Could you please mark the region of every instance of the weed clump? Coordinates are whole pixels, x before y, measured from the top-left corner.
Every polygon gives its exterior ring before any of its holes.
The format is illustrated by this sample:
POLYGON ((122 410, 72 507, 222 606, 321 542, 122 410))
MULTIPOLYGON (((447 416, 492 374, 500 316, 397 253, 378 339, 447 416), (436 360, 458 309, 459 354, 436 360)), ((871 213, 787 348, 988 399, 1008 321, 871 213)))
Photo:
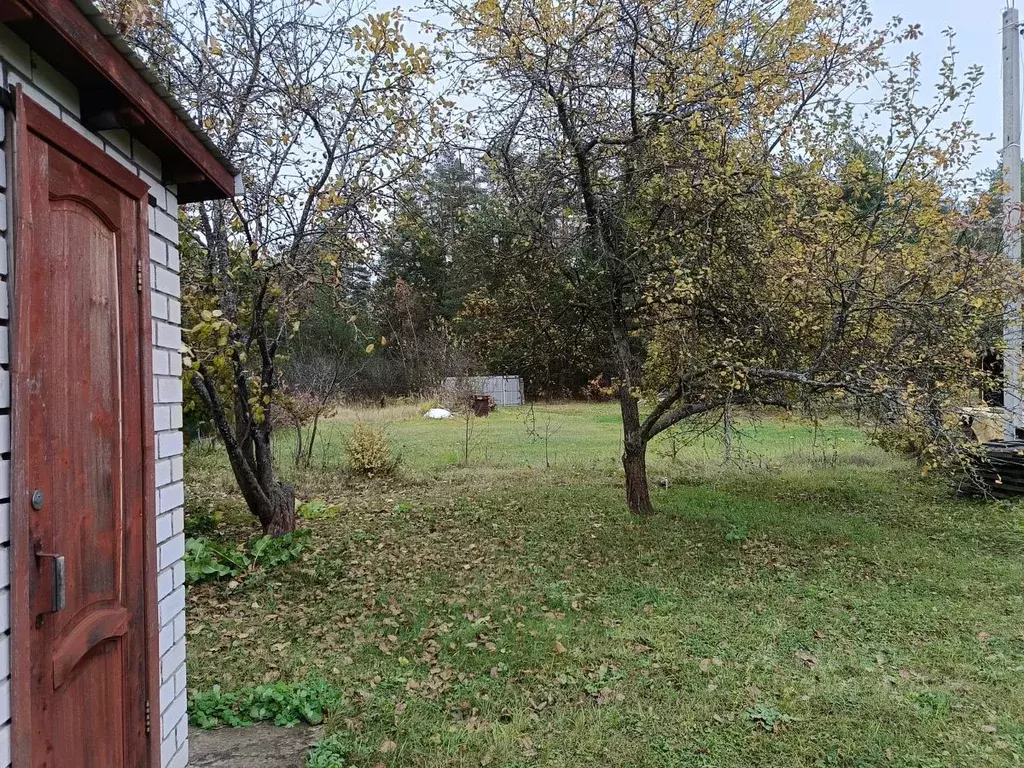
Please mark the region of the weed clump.
POLYGON ((246 548, 215 541, 202 535, 185 539, 185 581, 188 585, 230 577, 238 577, 259 567, 274 568, 297 560, 308 545, 312 532, 308 529, 300 529, 280 537, 263 536, 255 540, 246 548))
POLYGON ((192 692, 188 701, 189 723, 200 728, 209 729, 224 725, 231 727, 243 727, 259 722, 272 722, 278 726, 292 726, 304 723, 320 725, 330 713, 342 708, 344 700, 339 689, 321 679, 314 678, 298 683, 279 683, 250 686, 231 692, 222 691, 218 685, 207 691, 192 692))

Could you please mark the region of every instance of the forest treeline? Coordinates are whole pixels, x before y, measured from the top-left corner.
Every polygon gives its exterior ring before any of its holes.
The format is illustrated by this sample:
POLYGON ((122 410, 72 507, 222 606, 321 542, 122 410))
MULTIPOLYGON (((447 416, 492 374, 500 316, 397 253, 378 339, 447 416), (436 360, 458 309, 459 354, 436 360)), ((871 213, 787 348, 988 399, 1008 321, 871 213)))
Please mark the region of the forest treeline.
POLYGON ((595 333, 569 273, 577 259, 571 252, 536 254, 537 243, 523 243, 509 207, 504 204, 487 168, 452 153, 439 157, 399 191, 378 257, 345 265, 337 284, 318 287, 285 351, 284 381, 296 390, 317 393, 330 383, 338 396, 371 401, 400 396, 435 397, 444 377, 492 373, 522 376, 530 398, 608 398, 614 369, 610 354, 595 333))

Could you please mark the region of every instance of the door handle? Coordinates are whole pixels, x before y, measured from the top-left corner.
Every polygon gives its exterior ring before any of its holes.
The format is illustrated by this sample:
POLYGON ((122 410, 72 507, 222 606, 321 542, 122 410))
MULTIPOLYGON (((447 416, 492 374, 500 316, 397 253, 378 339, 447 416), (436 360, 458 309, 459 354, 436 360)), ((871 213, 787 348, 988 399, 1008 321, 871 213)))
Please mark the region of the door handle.
POLYGON ((36 560, 46 559, 50 560, 52 571, 52 592, 50 613, 58 613, 66 608, 66 562, 64 556, 36 550, 36 560))

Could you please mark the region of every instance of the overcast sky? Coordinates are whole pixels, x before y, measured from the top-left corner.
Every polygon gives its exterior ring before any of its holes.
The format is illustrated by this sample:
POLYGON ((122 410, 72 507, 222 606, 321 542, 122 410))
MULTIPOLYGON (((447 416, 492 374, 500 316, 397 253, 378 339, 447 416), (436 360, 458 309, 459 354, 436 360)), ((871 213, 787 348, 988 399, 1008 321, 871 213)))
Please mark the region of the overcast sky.
MULTIPOLYGON (((921 25, 924 36, 908 45, 907 52, 912 49, 921 52, 925 84, 936 83, 939 64, 946 51, 947 42, 942 33, 945 28, 956 30, 956 45, 960 52, 958 71, 962 73, 970 64, 980 64, 984 71, 984 79, 971 114, 979 133, 997 137, 986 144, 983 156, 977 160, 975 171, 993 169, 999 165, 998 137, 1001 132, 1001 42, 1002 10, 1010 3, 1016 3, 1024 18, 1024 0, 869 0, 878 26, 895 16, 901 16, 907 24, 916 23, 921 25)), ((375 0, 378 8, 401 6, 408 9, 419 5, 418 0, 375 0)), ((415 36, 414 28, 406 32, 415 36)), ((423 14, 412 12, 414 18, 423 14)))
MULTIPOLYGON (((935 72, 947 45, 940 32, 947 27, 957 30, 956 44, 961 53, 961 64, 977 63, 983 67, 985 76, 972 116, 980 132, 998 137, 1001 131, 1001 15, 1009 0, 871 0, 877 22, 899 14, 908 22, 921 24, 925 36, 913 44, 922 54, 925 73, 935 72)), ((981 166, 990 169, 998 164, 998 141, 988 143, 981 166)), ((1017 0, 1017 5, 1024 17, 1024 0, 1017 0)))

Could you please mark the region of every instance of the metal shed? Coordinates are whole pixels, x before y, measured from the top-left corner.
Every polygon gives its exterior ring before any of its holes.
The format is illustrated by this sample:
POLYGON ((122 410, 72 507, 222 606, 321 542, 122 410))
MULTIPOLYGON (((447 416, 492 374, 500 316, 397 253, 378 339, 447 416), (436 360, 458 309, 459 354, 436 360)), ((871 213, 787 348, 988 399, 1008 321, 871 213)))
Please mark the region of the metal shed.
POLYGON ((492 397, 495 405, 500 407, 515 406, 522 406, 525 402, 524 388, 521 377, 508 375, 491 375, 489 376, 449 377, 444 380, 442 387, 446 393, 463 392, 473 395, 484 395, 492 397))

